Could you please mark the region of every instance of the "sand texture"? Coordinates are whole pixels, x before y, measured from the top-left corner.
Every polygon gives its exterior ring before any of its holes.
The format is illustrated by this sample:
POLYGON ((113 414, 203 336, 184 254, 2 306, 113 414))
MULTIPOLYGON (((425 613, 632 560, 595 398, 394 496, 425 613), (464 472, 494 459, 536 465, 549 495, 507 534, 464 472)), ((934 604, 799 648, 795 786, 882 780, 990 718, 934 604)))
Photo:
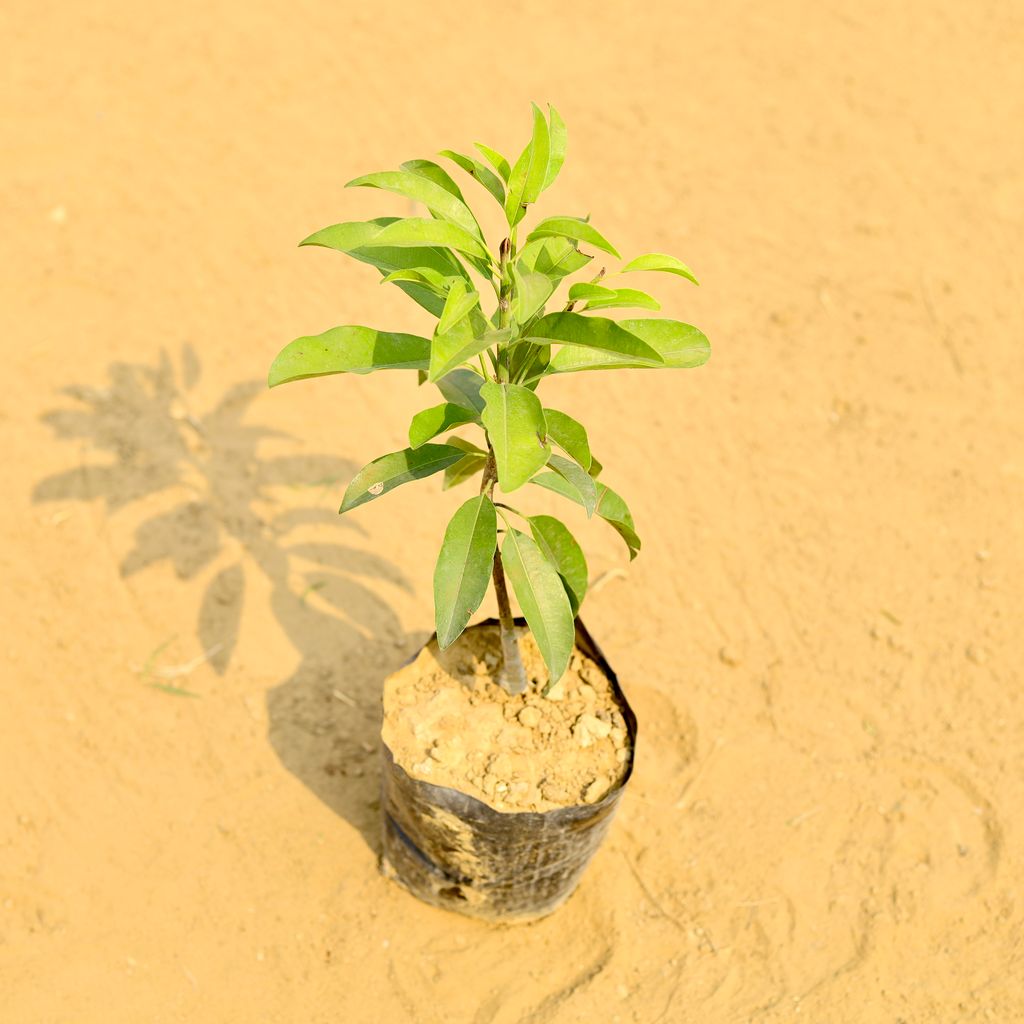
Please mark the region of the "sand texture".
MULTIPOLYGON (((434 5, 212 0, 163 3, 6 1, 2 6, 0 318, 3 500, 0 504, 0 1018, 13 1024, 790 1024, 1010 1024, 1024 1019, 1024 14, 1018 0, 851 2, 434 5), (480 141, 511 154, 526 141, 530 100, 555 103, 569 125, 569 160, 537 215, 585 215, 625 255, 675 253, 701 280, 626 278, 711 337, 712 360, 698 371, 567 374, 543 383, 545 401, 585 422, 605 480, 628 501, 645 547, 634 563, 608 524, 567 513, 600 586, 582 612, 640 719, 636 766, 606 840, 570 901, 549 918, 516 930, 489 927, 419 904, 378 873, 381 686, 433 632, 432 571, 445 526, 466 491, 443 492, 436 477, 338 517, 348 479, 370 459, 405 446, 410 416, 438 399, 409 372, 309 380, 266 391, 266 368, 287 341, 347 322, 423 334, 430 318, 369 267, 297 241, 327 224, 413 210, 381 190, 342 188, 353 177, 480 141)), ((540 488, 523 488, 513 505, 559 515, 566 503, 540 488)), ((493 232, 500 209, 468 178, 463 187, 493 232)))

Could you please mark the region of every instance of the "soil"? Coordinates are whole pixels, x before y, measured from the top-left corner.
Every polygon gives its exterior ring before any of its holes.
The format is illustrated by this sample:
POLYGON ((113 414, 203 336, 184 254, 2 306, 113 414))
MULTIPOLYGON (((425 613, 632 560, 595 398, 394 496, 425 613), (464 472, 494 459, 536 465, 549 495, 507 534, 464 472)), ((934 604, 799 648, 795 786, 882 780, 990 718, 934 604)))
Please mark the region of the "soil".
MULTIPOLYGON (((579 1024, 1001 1024, 1024 1020, 1024 113, 1024 24, 1020 4, 1003 0, 858 0, 632 4, 385 4, 6 0, 1 6, 0 452, 0 971, 3 1019, 22 1024, 579 1024), (597 581, 581 612, 640 720, 635 767, 607 837, 571 899, 551 917, 513 932, 422 906, 380 875, 380 687, 431 635, 433 558, 462 493, 428 479, 339 518, 346 483, 369 459, 405 446, 410 417, 439 398, 405 372, 304 381, 266 392, 265 369, 283 343, 346 322, 423 334, 430 318, 364 265, 296 242, 325 224, 410 210, 380 190, 342 188, 350 178, 479 140, 514 158, 529 129, 529 100, 554 102, 569 125, 568 161, 537 215, 584 214, 624 255, 672 252, 692 266, 702 286, 666 276, 622 283, 658 293, 665 314, 703 327, 713 358, 698 371, 573 374, 543 383, 541 398, 585 423, 606 481, 628 502, 645 546, 633 563, 606 523, 568 516, 597 581)), ((509 502, 525 512, 564 514, 558 496, 525 487, 509 502)), ((464 181, 492 232, 502 214, 483 189, 464 181)))
POLYGON ((512 697, 492 678, 501 658, 500 634, 496 625, 467 630, 444 652, 432 640, 410 664, 388 678, 384 687, 384 714, 382 737, 397 763, 415 778, 460 790, 503 812, 542 811, 599 801, 625 775, 632 753, 626 723, 608 678, 592 660, 576 649, 563 679, 544 696, 548 680, 542 657, 529 630, 516 630, 529 686, 524 693, 512 697))

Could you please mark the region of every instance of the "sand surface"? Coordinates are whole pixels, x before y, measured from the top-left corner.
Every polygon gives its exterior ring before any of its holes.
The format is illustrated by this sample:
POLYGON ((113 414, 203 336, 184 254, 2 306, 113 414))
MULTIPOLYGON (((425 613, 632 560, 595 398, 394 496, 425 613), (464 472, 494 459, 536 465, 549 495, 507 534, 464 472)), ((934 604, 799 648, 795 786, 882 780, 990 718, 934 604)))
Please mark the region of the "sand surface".
POLYGON ((1018 2, 557 4, 135 3, 6 1, 0 13, 2 451, 0 757, 0 1017, 17 1024, 187 1023, 644 1024, 941 1024, 1024 1020, 1024 252, 1024 11, 1018 2), (295 242, 324 224, 405 209, 380 193, 343 191, 348 178, 479 139, 506 151, 523 144, 530 98, 557 103, 570 128, 570 158, 545 210, 584 214, 626 254, 669 250, 691 263, 703 282, 662 281, 667 312, 701 325, 713 340, 712 362, 696 372, 582 375, 549 383, 552 404, 585 420, 609 481, 629 500, 646 549, 632 565, 609 527, 577 521, 594 574, 625 567, 587 602, 584 614, 641 719, 636 771, 609 837, 573 899, 549 920, 509 931, 422 907, 377 874, 377 740, 381 683, 430 633, 433 556, 456 500, 428 482, 338 520, 335 510, 352 471, 398 446, 422 398, 408 377, 329 379, 264 391, 266 365, 288 339, 346 322, 422 331, 421 311, 367 268, 295 242))

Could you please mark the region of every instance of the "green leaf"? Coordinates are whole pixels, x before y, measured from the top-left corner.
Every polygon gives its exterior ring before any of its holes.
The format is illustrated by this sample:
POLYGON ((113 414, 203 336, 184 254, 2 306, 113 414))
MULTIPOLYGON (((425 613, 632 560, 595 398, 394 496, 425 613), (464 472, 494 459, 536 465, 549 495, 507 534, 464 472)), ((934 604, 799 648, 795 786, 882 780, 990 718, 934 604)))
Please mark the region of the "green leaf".
MULTIPOLYGON (((663 361, 659 364, 652 364, 657 368, 694 368, 706 362, 710 354, 710 346, 704 334, 695 327, 678 321, 665 319, 620 320, 619 326, 657 351, 663 361)), ((551 373, 576 372, 586 370, 635 368, 651 368, 651 363, 567 344, 553 355, 549 369, 551 373)))
POLYGON ((557 281, 553 281, 546 275, 535 272, 521 272, 517 265, 513 264, 512 272, 515 285, 512 308, 516 323, 523 324, 542 309, 557 285, 557 281))
POLYGON ((430 367, 428 375, 430 380, 437 382, 452 371, 488 348, 507 342, 511 336, 511 328, 505 328, 499 331, 483 331, 476 333, 472 321, 464 318, 456 323, 450 331, 444 334, 436 334, 431 345, 430 367))
POLYGON ((557 342, 608 352, 627 357, 631 364, 659 366, 664 361, 657 350, 613 320, 569 312, 547 314, 531 325, 523 337, 527 340, 557 342))
POLYGON ((629 262, 620 272, 622 273, 638 271, 660 271, 681 276, 691 281, 695 284, 700 284, 691 270, 677 258, 669 255, 657 253, 648 253, 640 256, 629 262))
POLYGON ((455 279, 452 283, 447 295, 445 306, 436 329, 436 334, 445 334, 469 313, 473 309, 479 305, 479 294, 474 290, 467 288, 465 282, 460 279, 455 279))
POLYGON ((596 511, 599 516, 607 521, 620 535, 629 549, 630 560, 635 558, 641 547, 641 542, 636 532, 632 516, 625 502, 618 494, 602 483, 594 481, 598 496, 596 511))
POLYGON ((538 272, 552 278, 555 283, 577 271, 588 264, 593 258, 579 252, 575 243, 565 238, 552 237, 535 240, 524 245, 516 262, 521 273, 538 272))
POLYGON ((441 298, 443 302, 454 281, 461 281, 466 282, 464 278, 452 276, 447 277, 432 268, 422 267, 396 270, 384 276, 381 283, 412 282, 430 289, 441 298))
POLYGON ((597 500, 597 494, 594 481, 586 470, 576 462, 553 453, 548 460, 548 464, 577 494, 576 500, 583 506, 589 519, 595 511, 597 500))
POLYGON ((560 576, 531 537, 517 530, 509 529, 501 548, 502 562, 525 618, 548 669, 551 683, 556 683, 565 672, 575 643, 575 633, 572 609, 560 576))
POLYGON ((329 226, 313 233, 299 243, 300 247, 310 245, 321 246, 347 252, 361 248, 376 237, 384 227, 397 222, 401 218, 380 218, 370 221, 343 222, 329 226))
POLYGON ((536 225, 527 237, 527 242, 546 237, 560 237, 588 243, 619 258, 619 252, 600 233, 584 220, 572 217, 559 216, 547 218, 536 225))
POLYGON ((575 283, 569 289, 569 300, 587 302, 587 310, 634 306, 655 310, 661 309, 660 303, 647 293, 631 288, 614 289, 592 283, 575 283))
POLYGON ((401 166, 401 170, 411 172, 427 178, 444 189, 464 203, 464 198, 457 184, 442 166, 431 160, 417 159, 404 162, 401 166))
MULTIPOLYGON (((594 481, 598 499, 595 511, 599 516, 607 521, 621 536, 628 548, 631 561, 641 549, 641 542, 636 532, 632 517, 623 499, 604 484, 594 481)), ((531 482, 568 498, 576 503, 581 504, 577 491, 555 472, 544 472, 533 477, 531 482)))
POLYGON ((603 466, 596 457, 592 457, 591 463, 589 471, 591 476, 596 480, 600 475, 603 469, 603 466))
POLYGON ((547 121, 535 103, 533 109, 534 121, 532 138, 523 151, 512 170, 508 180, 508 192, 505 204, 505 210, 509 225, 514 227, 523 217, 526 205, 536 202, 543 188, 547 171, 549 155, 549 134, 547 121))
POLYGON ((442 650, 450 646, 463 631, 484 598, 491 576, 497 543, 496 514, 494 506, 487 496, 481 495, 467 501, 456 511, 447 528, 436 565, 434 577, 434 594, 437 642, 442 650))
POLYGON ((563 278, 573 273, 590 262, 591 257, 585 256, 577 251, 574 243, 566 239, 553 237, 536 240, 525 245, 512 267, 516 285, 513 306, 513 313, 518 324, 524 324, 532 317, 541 311, 563 278))
POLYGON ((545 407, 544 412, 548 438, 560 447, 585 469, 590 471, 593 460, 586 430, 579 422, 563 412, 545 407))
POLYGON ((439 434, 453 427, 471 422, 478 421, 478 415, 472 411, 451 403, 442 404, 423 410, 415 415, 410 423, 409 434, 410 446, 415 450, 439 434))
POLYGON ((478 142, 474 144, 479 151, 488 159, 498 172, 504 182, 508 183, 510 176, 511 170, 509 161, 494 149, 478 142))
POLYGON ((536 471, 545 465, 550 455, 550 449, 545 440, 546 429, 542 405, 536 395, 526 388, 517 385, 487 381, 479 390, 486 404, 481 417, 495 454, 499 485, 506 492, 513 491, 528 481, 536 471))
POLYGON ((435 382, 442 395, 447 401, 481 413, 485 404, 480 392, 484 380, 478 372, 465 368, 458 368, 446 374, 435 382))
POLYGON ((565 123, 554 106, 549 104, 549 151, 548 164, 543 189, 549 188, 556 178, 565 160, 567 144, 567 131, 565 123))
POLYGON ((446 444, 454 446, 466 453, 462 459, 445 469, 444 474, 443 490, 447 490, 470 478, 485 467, 487 456, 483 450, 474 444, 456 435, 450 435, 446 440, 446 444))
POLYGON ((353 245, 349 237, 341 238, 337 229, 350 228, 351 224, 336 225, 316 233, 303 241, 300 245, 322 245, 347 251, 353 248, 367 249, 384 247, 401 248, 427 248, 437 246, 448 248, 481 258, 489 258, 483 245, 464 229, 452 223, 424 218, 394 219, 374 232, 359 233, 357 243, 353 245), (339 241, 349 245, 348 249, 343 248, 339 241))
POLYGON ((654 310, 660 310, 661 304, 654 297, 640 290, 629 288, 619 288, 617 289, 604 289, 607 295, 590 297, 587 301, 587 310, 594 310, 615 308, 632 307, 654 310))
MULTIPOLYGON (((409 171, 378 172, 356 178, 347 183, 346 187, 374 187, 389 191, 421 203, 433 213, 461 229, 474 238, 482 240, 482 234, 474 216, 463 200, 443 185, 422 174, 409 171)), ((432 165, 442 172, 458 193, 457 187, 439 166, 432 165)), ((481 251, 473 255, 484 255, 481 251)))
POLYGON ((429 365, 430 343, 427 339, 408 334, 383 332, 360 326, 340 326, 315 336, 301 337, 288 344, 274 360, 269 373, 268 383, 270 387, 297 380, 345 372, 363 374, 385 369, 424 369, 429 365))
MULTIPOLYGON (((362 262, 374 266, 384 275, 411 268, 436 272, 443 278, 460 277, 468 281, 468 273, 454 253, 445 248, 384 246, 364 247, 364 243, 375 238, 385 227, 398 222, 399 218, 390 217, 364 222, 349 222, 333 225, 310 236, 300 244, 321 246, 345 253, 362 262)), ((444 294, 431 287, 412 281, 395 281, 396 285, 417 303, 435 316, 439 316, 444 304, 444 294)))
POLYGON ((598 284, 587 282, 579 282, 572 285, 569 290, 569 299, 573 301, 587 301, 591 299, 598 298, 607 297, 614 294, 614 290, 610 289, 598 284))
POLYGON ((454 434, 445 439, 445 443, 452 446, 457 447, 465 453, 486 457, 486 452, 476 444, 454 434))
POLYGON ((463 458, 466 453, 459 448, 449 445, 426 444, 415 450, 409 448, 383 456, 371 462, 361 470, 348 486, 339 512, 344 513, 376 498, 407 482, 424 478, 441 471, 463 458))
POLYGON ((486 456, 467 454, 457 462, 445 469, 442 490, 448 490, 470 479, 477 473, 482 471, 486 463, 486 456))
POLYGON ((451 160, 468 173, 484 187, 496 200, 500 205, 504 206, 505 198, 505 190, 502 180, 482 162, 471 157, 449 150, 442 150, 439 154, 451 160))
POLYGON ((547 559, 556 569, 563 582, 574 618, 578 614, 588 586, 588 568, 584 554, 580 546, 566 526, 556 518, 545 515, 529 516, 531 533, 538 546, 547 559))

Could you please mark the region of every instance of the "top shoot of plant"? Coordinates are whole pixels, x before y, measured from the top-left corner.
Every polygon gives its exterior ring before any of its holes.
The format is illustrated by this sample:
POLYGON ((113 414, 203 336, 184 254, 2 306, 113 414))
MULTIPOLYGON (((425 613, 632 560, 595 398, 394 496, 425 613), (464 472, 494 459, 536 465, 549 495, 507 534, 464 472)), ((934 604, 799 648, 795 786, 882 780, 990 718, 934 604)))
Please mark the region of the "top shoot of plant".
MULTIPOLYGON (((495 484, 507 495, 531 484, 553 491, 607 521, 622 536, 632 560, 641 545, 624 499, 598 479, 603 467, 591 452, 585 427, 565 412, 545 405, 537 395, 539 383, 553 375, 603 369, 697 367, 709 359, 709 341, 697 328, 676 320, 656 318, 613 320, 599 314, 615 308, 661 309, 656 299, 637 288, 608 286, 604 268, 571 285, 559 311, 545 311, 565 279, 591 267, 594 249, 619 259, 618 251, 583 217, 553 215, 527 229, 522 223, 530 208, 557 177, 566 153, 566 126, 553 106, 548 117, 534 104, 532 137, 514 165, 488 146, 475 144, 483 159, 449 150, 439 153, 470 176, 503 208, 509 232, 496 249, 488 243, 458 184, 438 163, 423 159, 404 162, 399 170, 368 174, 347 184, 386 190, 423 204, 431 216, 339 223, 317 232, 300 243, 336 249, 374 267, 436 319, 430 338, 349 325, 293 341, 273 360, 269 386, 322 375, 408 369, 437 386, 443 401, 414 415, 409 428, 409 448, 376 458, 355 476, 342 499, 342 514, 403 484, 443 472, 445 490, 481 474, 479 493, 458 507, 445 532, 433 577, 437 639, 442 650, 456 641, 481 603, 493 578, 501 627, 503 664, 498 681, 511 693, 523 691, 526 681, 516 641, 506 579, 512 588, 549 671, 551 686, 564 674, 575 642, 574 620, 586 593, 588 573, 583 551, 564 523, 548 515, 527 515, 494 498, 495 484), (477 444, 454 432, 437 444, 438 435, 465 428, 481 430, 477 444)), ((626 263, 618 272, 659 271, 697 282, 689 268, 673 256, 649 252, 626 263)))

